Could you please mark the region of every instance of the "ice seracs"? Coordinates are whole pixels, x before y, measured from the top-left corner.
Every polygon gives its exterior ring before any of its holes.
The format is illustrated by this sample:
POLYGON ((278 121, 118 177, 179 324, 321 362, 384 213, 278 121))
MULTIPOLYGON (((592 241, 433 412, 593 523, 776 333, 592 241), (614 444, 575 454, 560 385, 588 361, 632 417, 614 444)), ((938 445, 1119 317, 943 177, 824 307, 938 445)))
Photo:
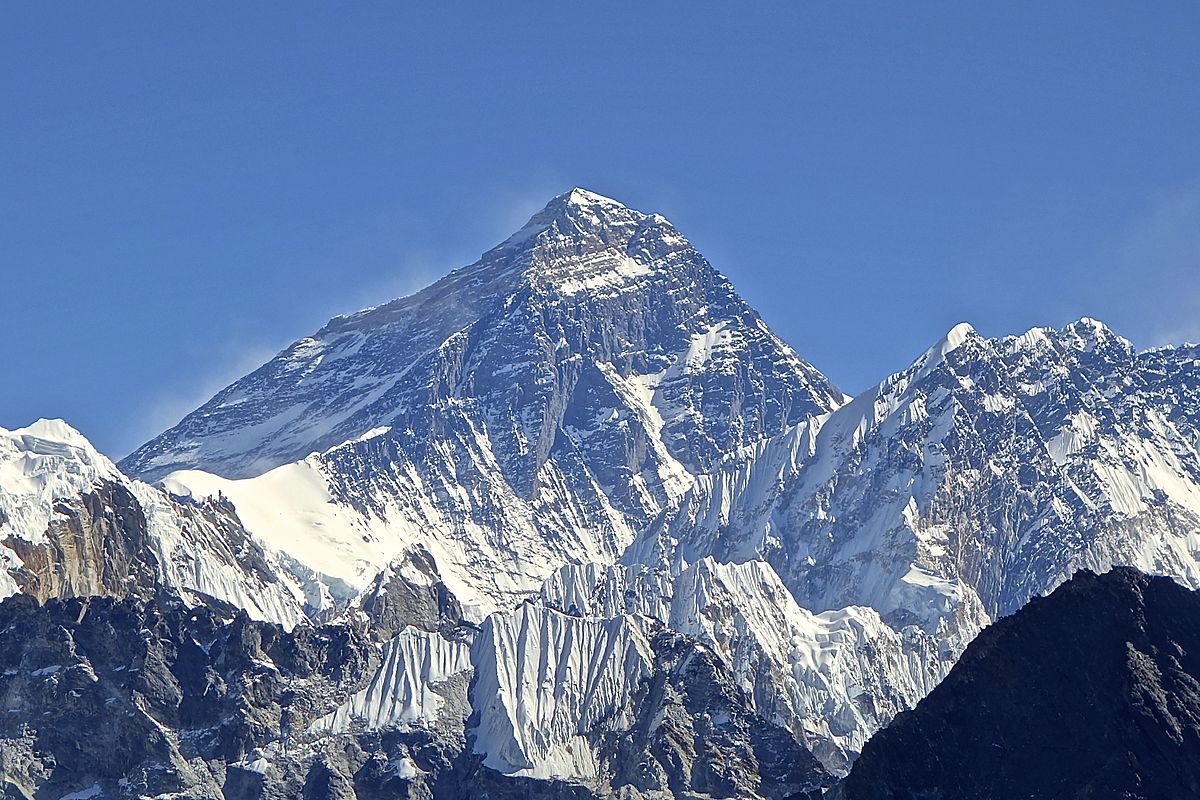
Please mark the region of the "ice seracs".
POLYGON ((632 725, 631 700, 643 678, 651 674, 653 657, 642 619, 622 616, 605 619, 584 619, 525 603, 515 613, 489 616, 475 645, 477 671, 473 691, 479 723, 472 729, 475 751, 484 756, 484 764, 506 774, 581 779, 595 779, 601 770, 595 743, 589 739, 598 731, 623 729, 632 725))
POLYGON ((446 638, 438 633, 408 627, 398 633, 383 646, 379 666, 367 686, 353 695, 334 712, 312 724, 316 733, 351 730, 355 727, 369 729, 462 724, 466 708, 466 689, 472 670, 469 643, 446 638))
POLYGON ((571 565, 562 567, 542 588, 542 603, 574 615, 603 618, 647 617, 705 643, 732 668, 738 687, 762 715, 788 729, 833 770, 844 769, 869 736, 896 713, 911 707, 939 681, 953 663, 936 638, 915 630, 895 631, 872 608, 852 607, 816 614, 799 607, 770 565, 761 560, 722 564, 708 555, 677 573, 644 565, 571 565))

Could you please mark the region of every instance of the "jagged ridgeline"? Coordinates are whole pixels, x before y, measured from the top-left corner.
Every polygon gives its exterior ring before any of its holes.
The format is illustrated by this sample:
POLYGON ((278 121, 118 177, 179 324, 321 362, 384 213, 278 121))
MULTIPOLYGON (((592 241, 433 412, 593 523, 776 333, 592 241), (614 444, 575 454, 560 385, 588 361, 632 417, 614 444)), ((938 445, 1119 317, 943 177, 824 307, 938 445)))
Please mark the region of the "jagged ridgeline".
MULTIPOLYGON (((475 718, 482 725, 497 724, 496 713, 485 706, 471 711, 472 684, 505 681, 481 669, 471 678, 472 659, 482 666, 496 655, 472 653, 471 630, 456 628, 452 619, 416 620, 379 649, 358 625, 300 626, 290 632, 211 603, 189 608, 175 599, 99 598, 52 600, 41 606, 27 595, 0 603, 0 666, 6 713, 0 717, 0 761, 7 797, 443 797, 447 798, 580 797, 674 793, 728 797, 791 797, 814 789, 826 779, 822 768, 786 731, 757 718, 731 676, 710 650, 661 626, 632 629, 527 609, 516 627, 484 628, 474 650, 491 648, 493 638, 542 632, 591 637, 622 660, 604 667, 633 670, 637 688, 622 701, 620 724, 594 700, 580 697, 578 713, 606 713, 579 736, 576 745, 592 747, 606 778, 583 785, 550 776, 510 777, 487 767, 487 758, 464 743, 464 731, 475 718)), ((575 724, 549 716, 543 724, 575 724)))
POLYGON ((869 738, 936 688, 977 633, 1083 569, 1126 564, 1200 586, 1200 349, 1188 346, 1141 352, 1094 319, 991 340, 960 324, 909 366, 852 400, 782 341, 670 222, 578 188, 555 199, 503 244, 416 294, 330 322, 220 393, 116 466, 60 420, 0 433, 0 583, 12 629, 1 636, 0 766, 13 796, 382 797, 785 797, 817 790, 844 775, 869 738), (103 733, 83 743, 73 719, 103 733), (106 742, 125 755, 100 757, 106 742))

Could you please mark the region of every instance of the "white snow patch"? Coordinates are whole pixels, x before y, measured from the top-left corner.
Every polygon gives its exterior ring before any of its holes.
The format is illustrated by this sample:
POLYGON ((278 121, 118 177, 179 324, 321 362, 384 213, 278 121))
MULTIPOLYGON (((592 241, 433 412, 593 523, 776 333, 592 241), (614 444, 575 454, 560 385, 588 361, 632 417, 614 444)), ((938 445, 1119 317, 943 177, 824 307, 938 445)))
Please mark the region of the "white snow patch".
POLYGON ((345 731, 355 722, 376 729, 397 725, 427 724, 436 721, 445 701, 437 686, 453 677, 470 671, 470 649, 466 643, 447 640, 439 634, 410 627, 396 634, 383 648, 380 666, 368 685, 349 699, 332 714, 314 723, 313 729, 317 731, 345 731))

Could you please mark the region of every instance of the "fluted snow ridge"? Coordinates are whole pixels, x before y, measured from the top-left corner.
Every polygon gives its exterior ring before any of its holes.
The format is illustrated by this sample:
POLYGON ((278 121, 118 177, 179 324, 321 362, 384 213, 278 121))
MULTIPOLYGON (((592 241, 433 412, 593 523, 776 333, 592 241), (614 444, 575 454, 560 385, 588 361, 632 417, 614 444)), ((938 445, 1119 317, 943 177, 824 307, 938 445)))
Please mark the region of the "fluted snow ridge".
POLYGON ((542 588, 542 602, 573 614, 603 617, 636 614, 648 616, 707 645, 729 665, 738 684, 761 715, 792 731, 832 770, 843 771, 868 738, 900 711, 911 707, 940 681, 953 663, 940 640, 913 627, 894 631, 872 608, 854 607, 815 614, 800 607, 767 562, 721 563, 707 556, 677 574, 644 565, 571 565, 562 567, 542 588))
POLYGON ((650 674, 653 659, 645 628, 646 622, 630 615, 607 619, 581 618, 527 603, 511 614, 494 614, 485 621, 471 650, 476 672, 472 693, 474 749, 488 766, 506 774, 581 779, 597 778, 601 770, 594 737, 598 731, 626 729, 632 722, 630 702, 641 680, 650 674))
POLYGON ((399 632, 382 647, 379 666, 366 686, 351 696, 331 714, 317 721, 312 727, 315 732, 339 732, 357 728, 374 729, 444 724, 450 727, 463 724, 465 718, 466 684, 471 673, 470 646, 468 642, 447 638, 438 633, 409 627, 399 632))

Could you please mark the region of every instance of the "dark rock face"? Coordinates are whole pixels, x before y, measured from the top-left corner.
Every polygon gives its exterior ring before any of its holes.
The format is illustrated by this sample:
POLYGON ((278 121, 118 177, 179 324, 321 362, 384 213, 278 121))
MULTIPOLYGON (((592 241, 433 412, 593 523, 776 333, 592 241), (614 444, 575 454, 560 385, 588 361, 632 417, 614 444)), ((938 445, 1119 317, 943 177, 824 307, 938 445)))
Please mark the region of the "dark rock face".
POLYGON ((607 755, 614 767, 614 790, 628 787, 682 798, 697 793, 713 797, 794 797, 810 791, 816 796, 828 777, 818 761, 783 728, 769 724, 748 711, 743 695, 713 653, 686 637, 665 629, 653 639, 658 670, 642 687, 637 700, 638 716, 630 730, 608 737, 607 755))
POLYGON ((250 760, 256 749, 273 743, 286 747, 287 739, 323 710, 342 685, 353 685, 370 667, 371 651, 363 637, 344 627, 301 628, 288 635, 278 627, 249 621, 244 613, 214 608, 189 609, 173 598, 77 598, 40 605, 31 597, 19 594, 0 604, 0 699, 6 713, 0 716, 0 750, 6 791, 13 797, 57 796, 98 784, 107 796, 142 796, 184 791, 189 796, 221 796, 221 784, 230 779, 243 796, 256 779, 226 770, 229 763, 250 760))
POLYGON ((1032 600, 1024 609, 984 631, 968 648, 943 683, 910 712, 903 713, 869 742, 839 792, 843 800, 1006 798, 1140 798, 1162 800, 1200 797, 1200 596, 1166 578, 1148 577, 1126 567, 1100 576, 1084 571, 1045 598, 1032 600))
POLYGON ((415 550, 379 574, 359 602, 360 608, 369 620, 369 635, 377 642, 386 641, 405 626, 413 626, 425 631, 439 631, 450 637, 465 625, 460 603, 444 583, 437 579, 437 570, 432 558, 425 550, 415 550), (406 568, 429 579, 418 584, 396 571, 406 568))
MULTIPOLYGON (((511 799, 626 797, 788 797, 828 781, 815 759, 786 732, 755 716, 726 668, 706 649, 682 635, 664 631, 655 639, 656 665, 635 701, 636 726, 621 733, 596 734, 613 778, 611 785, 589 786, 503 775, 485 766, 463 737, 463 719, 447 726, 365 728, 333 732, 311 727, 371 680, 379 663, 379 649, 365 630, 339 625, 285 631, 221 604, 191 609, 172 596, 51 600, 42 606, 30 595, 16 595, 0 604, 0 773, 6 798, 56 797, 83 791, 98 797, 135 798, 169 793, 193 798, 442 798, 511 799)), ((395 578, 379 601, 394 593, 407 606, 436 614, 437 589, 422 599, 412 585, 395 578)), ((470 629, 455 629, 451 615, 422 620, 428 628, 467 637, 470 629)), ((458 690, 465 710, 467 685, 458 690)), ((442 606, 453 615, 453 597, 442 606)))
POLYGON ((15 553, 20 565, 9 572, 23 593, 42 599, 95 595, 121 595, 155 586, 157 574, 157 561, 149 545, 146 518, 137 500, 126 487, 117 482, 103 481, 94 486, 92 491, 78 497, 57 499, 54 505, 55 516, 41 540, 36 543, 11 535, 2 543, 15 553))
MULTIPOLYGON (((21 591, 41 600, 96 596, 122 597, 129 594, 148 597, 189 568, 176 564, 163 564, 163 543, 156 541, 143 506, 127 485, 117 480, 98 480, 88 492, 54 499, 54 517, 36 542, 11 534, 0 543, 16 556, 16 563, 8 572, 21 591)), ((192 558, 206 558, 209 564, 225 566, 249 586, 277 586, 280 579, 264 554, 242 526, 233 507, 223 499, 196 501, 175 498, 169 504, 192 558)))
POLYGON ((308 726, 371 676, 377 652, 364 635, 346 626, 302 627, 288 634, 275 625, 252 622, 241 612, 215 606, 190 609, 168 595, 147 602, 136 597, 53 600, 40 607, 32 597, 20 594, 0 604, 0 737, 0 770, 7 798, 59 796, 95 787, 99 797, 142 797, 174 792, 187 797, 265 798, 272 797, 429 797, 428 786, 396 774, 389 762, 405 756, 427 770, 449 774, 463 744, 419 734, 375 731, 352 735, 313 736, 308 726))

